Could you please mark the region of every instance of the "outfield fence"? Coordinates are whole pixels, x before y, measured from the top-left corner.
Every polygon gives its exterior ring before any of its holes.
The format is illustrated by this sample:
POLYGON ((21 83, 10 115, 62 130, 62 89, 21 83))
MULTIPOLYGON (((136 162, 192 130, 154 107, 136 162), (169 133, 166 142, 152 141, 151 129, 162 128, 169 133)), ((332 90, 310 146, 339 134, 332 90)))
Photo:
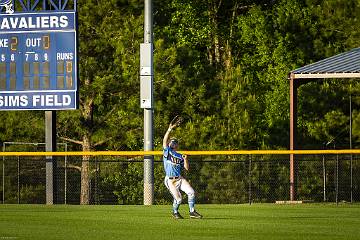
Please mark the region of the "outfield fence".
MULTIPOLYGON (((198 203, 251 203, 283 201, 289 200, 289 153, 296 153, 296 200, 302 200, 318 202, 360 202, 360 152, 355 150, 328 150, 303 152, 279 151, 195 152, 183 152, 190 155, 190 171, 184 175, 196 191, 198 203)), ((1 203, 34 204, 46 204, 46 182, 45 155, 56 155, 57 167, 57 203, 64 204, 80 204, 81 174, 83 159, 83 155, 91 155, 86 158, 89 162, 90 186, 88 190, 91 204, 143 204, 143 156, 146 152, 98 152, 84 153, 80 152, 54 153, 13 153, 3 152, 0 161, 1 203)), ((172 202, 172 197, 163 183, 164 175, 161 157, 161 152, 151 152, 154 156, 154 188, 155 204, 168 204, 172 202)))

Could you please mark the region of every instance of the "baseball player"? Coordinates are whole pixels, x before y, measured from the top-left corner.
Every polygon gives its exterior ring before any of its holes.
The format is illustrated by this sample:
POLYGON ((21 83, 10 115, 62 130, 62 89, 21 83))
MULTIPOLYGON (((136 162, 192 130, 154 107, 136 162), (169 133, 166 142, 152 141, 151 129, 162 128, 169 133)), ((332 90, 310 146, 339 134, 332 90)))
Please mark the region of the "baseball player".
POLYGON ((186 155, 182 155, 176 152, 179 145, 177 140, 173 138, 170 141, 169 138, 170 132, 181 122, 175 123, 170 123, 169 127, 163 139, 163 162, 166 175, 165 180, 165 185, 172 195, 174 199, 173 204, 173 212, 172 214, 175 219, 183 219, 178 210, 182 200, 182 196, 180 190, 186 193, 188 197, 188 201, 190 216, 190 218, 195 218, 199 219, 203 217, 195 210, 195 193, 193 189, 187 180, 181 176, 181 171, 184 167, 188 172, 189 168, 189 164, 188 159, 186 155))

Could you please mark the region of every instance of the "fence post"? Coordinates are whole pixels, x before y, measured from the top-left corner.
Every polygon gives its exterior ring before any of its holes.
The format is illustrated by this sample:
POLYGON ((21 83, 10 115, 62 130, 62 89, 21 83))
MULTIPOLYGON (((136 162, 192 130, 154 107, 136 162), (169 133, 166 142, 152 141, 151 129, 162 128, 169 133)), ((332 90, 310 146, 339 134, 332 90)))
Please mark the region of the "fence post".
POLYGON ((95 158, 95 195, 94 199, 95 201, 95 205, 99 205, 99 203, 98 198, 99 200, 98 193, 98 183, 99 179, 98 170, 98 163, 99 165, 98 160, 96 155, 95 158))
POLYGON ((336 158, 336 187, 335 185, 336 189, 336 204, 338 204, 338 192, 339 188, 338 190, 339 178, 339 171, 338 173, 339 167, 339 157, 337 153, 336 158))
POLYGON ((350 202, 353 203, 353 156, 351 153, 350 158, 350 202))
POLYGON ((251 184, 252 185, 251 173, 251 169, 252 165, 251 167, 252 161, 252 155, 249 155, 249 170, 248 174, 249 180, 249 205, 253 204, 252 203, 252 188, 251 184))
POLYGON ((326 167, 325 158, 325 154, 323 154, 322 164, 323 166, 323 201, 326 202, 326 167))
MULTIPOLYGON (((65 155, 64 160, 64 203, 66 206, 67 202, 67 155, 65 155)), ((66 149, 66 147, 64 148, 66 149)), ((64 150, 66 151, 68 150, 64 150)))
POLYGON ((18 155, 17 162, 17 201, 19 205, 20 203, 20 158, 18 155))
MULTIPOLYGON (((67 202, 67 159, 68 155, 65 155, 64 158, 64 203, 66 206, 67 202)), ((64 149, 66 153, 67 151, 67 143, 64 143, 64 149)))
MULTIPOLYGON (((98 168, 99 166, 98 170, 99 178, 101 175, 101 162, 97 163, 99 164, 98 168)), ((98 200, 98 204, 101 205, 101 199, 99 196, 98 200)), ((101 187, 100 190, 101 192, 101 187)))

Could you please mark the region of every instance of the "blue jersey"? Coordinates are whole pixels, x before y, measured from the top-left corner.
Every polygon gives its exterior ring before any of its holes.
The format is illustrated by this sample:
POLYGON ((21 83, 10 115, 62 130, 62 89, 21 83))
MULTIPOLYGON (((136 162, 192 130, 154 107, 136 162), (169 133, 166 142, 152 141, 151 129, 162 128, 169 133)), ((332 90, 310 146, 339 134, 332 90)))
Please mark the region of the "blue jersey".
POLYGON ((178 153, 169 147, 167 147, 163 149, 163 162, 166 175, 166 176, 170 177, 174 177, 182 175, 181 174, 182 167, 184 166, 184 160, 181 154, 178 153))

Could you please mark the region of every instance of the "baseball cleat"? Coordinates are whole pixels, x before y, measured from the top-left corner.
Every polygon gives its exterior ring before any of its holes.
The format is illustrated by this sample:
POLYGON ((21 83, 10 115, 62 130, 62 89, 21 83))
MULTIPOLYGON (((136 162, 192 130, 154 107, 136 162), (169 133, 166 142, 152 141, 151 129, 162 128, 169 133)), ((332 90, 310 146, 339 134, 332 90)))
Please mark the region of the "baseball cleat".
POLYGON ((191 212, 190 213, 190 218, 201 219, 203 216, 197 212, 195 211, 191 212))
POLYGON ((179 212, 175 213, 173 211, 172 216, 176 219, 183 219, 183 218, 180 214, 179 212))

